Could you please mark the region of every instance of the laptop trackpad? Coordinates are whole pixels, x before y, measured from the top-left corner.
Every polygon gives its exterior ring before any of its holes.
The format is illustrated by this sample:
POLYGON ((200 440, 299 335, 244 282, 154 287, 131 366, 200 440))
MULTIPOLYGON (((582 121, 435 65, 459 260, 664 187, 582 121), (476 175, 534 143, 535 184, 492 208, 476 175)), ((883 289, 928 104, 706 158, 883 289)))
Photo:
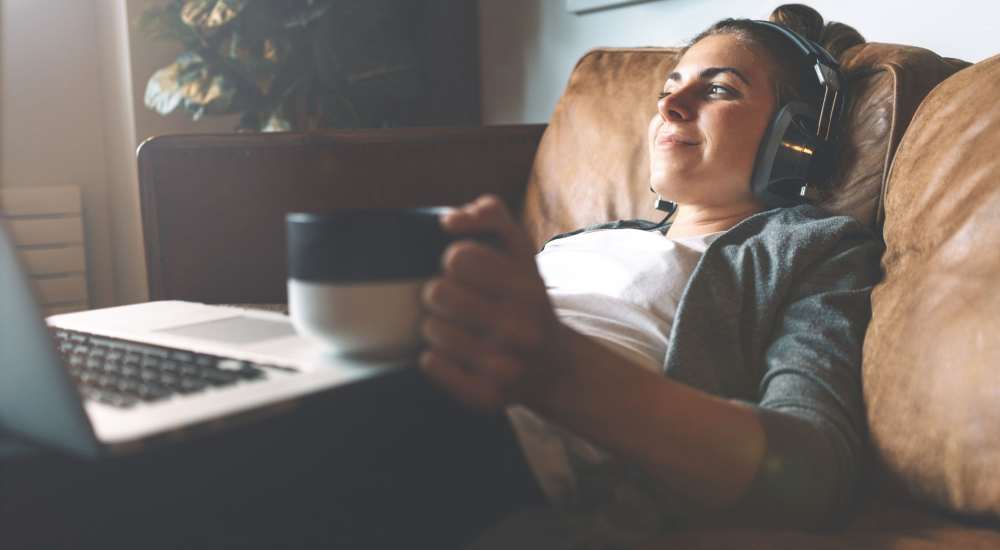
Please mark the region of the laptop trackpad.
POLYGON ((153 332, 200 340, 206 340, 229 344, 242 345, 295 335, 294 329, 291 323, 243 316, 235 316, 222 319, 175 326, 153 332))

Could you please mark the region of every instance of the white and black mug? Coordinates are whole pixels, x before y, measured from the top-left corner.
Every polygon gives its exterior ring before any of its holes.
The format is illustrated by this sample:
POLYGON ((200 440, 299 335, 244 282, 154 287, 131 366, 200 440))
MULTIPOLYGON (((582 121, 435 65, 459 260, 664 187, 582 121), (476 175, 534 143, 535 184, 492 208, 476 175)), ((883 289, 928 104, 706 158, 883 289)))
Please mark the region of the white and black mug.
POLYGON ((442 229, 439 218, 446 207, 408 209, 346 209, 324 213, 291 213, 287 215, 288 287, 289 312, 295 329, 306 338, 320 343, 332 352, 362 356, 399 357, 415 353, 421 345, 420 326, 422 315, 420 292, 425 282, 439 272, 443 250, 455 239, 442 229))

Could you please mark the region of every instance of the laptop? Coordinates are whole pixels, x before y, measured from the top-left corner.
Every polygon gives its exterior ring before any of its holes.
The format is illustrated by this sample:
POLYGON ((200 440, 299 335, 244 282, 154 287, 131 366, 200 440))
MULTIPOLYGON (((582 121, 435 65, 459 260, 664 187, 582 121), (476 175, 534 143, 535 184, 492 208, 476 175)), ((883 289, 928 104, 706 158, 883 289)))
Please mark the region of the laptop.
POLYGON ((179 301, 160 301, 43 317, 5 227, 0 222, 0 429, 31 441, 85 457, 132 452, 158 442, 174 440, 256 416, 281 411, 307 395, 389 373, 407 363, 403 361, 371 361, 332 355, 296 334, 288 317, 282 314, 179 301))

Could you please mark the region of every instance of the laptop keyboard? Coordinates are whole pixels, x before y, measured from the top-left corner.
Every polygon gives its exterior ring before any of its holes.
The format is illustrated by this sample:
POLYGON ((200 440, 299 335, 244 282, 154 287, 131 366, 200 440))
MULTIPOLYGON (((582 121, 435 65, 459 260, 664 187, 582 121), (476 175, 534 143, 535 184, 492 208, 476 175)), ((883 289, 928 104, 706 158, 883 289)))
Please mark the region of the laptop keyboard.
POLYGON ((53 329, 58 349, 70 374, 85 399, 121 408, 130 408, 144 402, 157 402, 176 395, 200 393, 210 389, 267 380, 267 370, 271 369, 295 373, 293 368, 262 364, 176 349, 110 338, 62 329, 53 329))

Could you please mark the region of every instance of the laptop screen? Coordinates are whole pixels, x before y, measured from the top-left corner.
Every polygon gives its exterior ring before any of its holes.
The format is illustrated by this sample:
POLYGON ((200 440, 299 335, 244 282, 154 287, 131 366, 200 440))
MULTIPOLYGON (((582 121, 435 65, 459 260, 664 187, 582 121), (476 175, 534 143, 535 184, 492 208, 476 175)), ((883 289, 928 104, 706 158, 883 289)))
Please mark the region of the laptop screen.
POLYGON ((23 435, 31 440, 86 456, 96 456, 101 449, 84 410, 81 398, 55 349, 53 340, 36 302, 31 285, 21 265, 5 224, 0 218, 0 426, 3 430, 23 435))

